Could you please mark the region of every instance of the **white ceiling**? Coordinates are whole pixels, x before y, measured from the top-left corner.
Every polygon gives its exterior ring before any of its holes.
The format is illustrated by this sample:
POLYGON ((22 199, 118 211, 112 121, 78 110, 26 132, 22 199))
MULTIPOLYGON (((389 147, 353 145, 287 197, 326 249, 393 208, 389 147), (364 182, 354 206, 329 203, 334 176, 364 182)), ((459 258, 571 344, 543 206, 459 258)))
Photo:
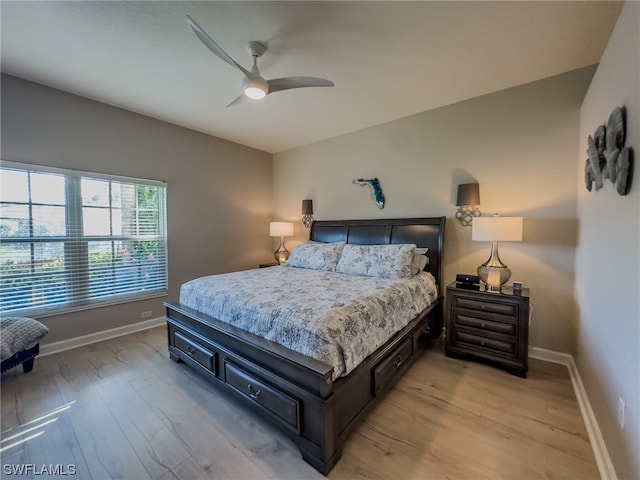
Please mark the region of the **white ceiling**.
POLYGON ((3 72, 256 148, 275 153, 484 94, 598 63, 620 10, 620 2, 420 2, 309 2, 231 1, 225 2, 1 1, 1 65, 3 72), (190 14, 229 55, 248 68, 251 62, 244 45, 254 39, 269 46, 258 65, 266 78, 303 75, 322 77, 336 82, 333 88, 307 88, 274 93, 261 101, 225 108, 241 91, 242 74, 213 55, 198 41, 185 20, 190 14))

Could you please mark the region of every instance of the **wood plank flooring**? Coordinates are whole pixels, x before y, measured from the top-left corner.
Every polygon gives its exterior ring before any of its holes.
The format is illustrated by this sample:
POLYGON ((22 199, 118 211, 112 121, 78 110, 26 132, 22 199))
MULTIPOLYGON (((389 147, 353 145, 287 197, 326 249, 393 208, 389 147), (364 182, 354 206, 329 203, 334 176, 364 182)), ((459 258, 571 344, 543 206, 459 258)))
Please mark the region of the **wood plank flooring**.
MULTIPOLYGON (((72 477, 82 479, 316 479, 324 477, 303 461, 293 443, 182 364, 175 364, 168 359, 165 327, 160 327, 37 359, 33 372, 24 375, 20 367, 3 374, 1 383, 2 429, 0 452, 3 478, 35 479, 72 477), (11 472, 30 464, 30 469, 19 475, 11 472)), ((445 357, 440 344, 427 351, 350 437, 340 460, 328 476, 332 479, 599 479, 597 467, 566 368, 532 359, 528 379, 521 379, 489 366, 445 357)))

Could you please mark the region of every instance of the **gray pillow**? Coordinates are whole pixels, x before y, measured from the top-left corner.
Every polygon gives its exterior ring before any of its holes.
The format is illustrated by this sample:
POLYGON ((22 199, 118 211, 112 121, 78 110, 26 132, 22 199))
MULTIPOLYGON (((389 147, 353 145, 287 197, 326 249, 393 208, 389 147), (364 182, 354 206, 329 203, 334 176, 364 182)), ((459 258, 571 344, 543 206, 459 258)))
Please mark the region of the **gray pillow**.
POLYGON ((365 276, 388 278, 408 278, 414 275, 412 270, 413 256, 416 248, 414 244, 368 245, 362 245, 346 244, 336 268, 336 272, 365 276))
POLYGON ((323 243, 321 242, 310 242, 294 247, 287 261, 284 265, 286 266, 328 271, 334 271, 339 260, 342 251, 346 242, 323 243))

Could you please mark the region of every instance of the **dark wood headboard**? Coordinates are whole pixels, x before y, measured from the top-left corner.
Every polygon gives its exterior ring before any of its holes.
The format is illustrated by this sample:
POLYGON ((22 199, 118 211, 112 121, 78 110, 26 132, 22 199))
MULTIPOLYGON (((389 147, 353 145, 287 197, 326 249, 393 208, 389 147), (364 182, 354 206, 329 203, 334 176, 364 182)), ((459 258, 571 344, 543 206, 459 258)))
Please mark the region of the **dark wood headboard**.
POLYGON ((364 245, 397 244, 415 243, 418 247, 427 247, 429 261, 424 271, 429 271, 435 277, 438 287, 438 291, 442 293, 442 255, 444 228, 446 217, 431 217, 427 218, 352 220, 328 220, 314 221, 311 227, 310 240, 322 242, 333 242, 344 241, 348 243, 364 245))

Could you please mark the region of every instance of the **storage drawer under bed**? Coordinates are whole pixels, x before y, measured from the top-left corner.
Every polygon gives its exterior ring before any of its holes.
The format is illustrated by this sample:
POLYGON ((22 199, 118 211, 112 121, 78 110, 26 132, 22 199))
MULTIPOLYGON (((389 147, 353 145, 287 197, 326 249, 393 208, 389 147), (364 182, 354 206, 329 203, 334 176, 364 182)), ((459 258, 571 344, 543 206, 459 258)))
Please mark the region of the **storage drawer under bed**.
POLYGON ((299 401, 280 391, 276 388, 257 378, 252 374, 225 360, 224 365, 224 379, 226 384, 232 387, 238 392, 255 404, 265 409, 270 413, 276 416, 279 422, 298 432, 300 431, 299 408, 299 401))
POLYGON ((173 331, 174 346, 186 354, 191 358, 209 370, 216 374, 216 353, 204 347, 195 341, 177 331, 173 331))
POLYGON ((376 394, 382 390, 387 384, 393 380, 395 372, 398 370, 413 353, 412 342, 412 338, 410 337, 402 343, 381 362, 374 370, 374 393, 376 394))

